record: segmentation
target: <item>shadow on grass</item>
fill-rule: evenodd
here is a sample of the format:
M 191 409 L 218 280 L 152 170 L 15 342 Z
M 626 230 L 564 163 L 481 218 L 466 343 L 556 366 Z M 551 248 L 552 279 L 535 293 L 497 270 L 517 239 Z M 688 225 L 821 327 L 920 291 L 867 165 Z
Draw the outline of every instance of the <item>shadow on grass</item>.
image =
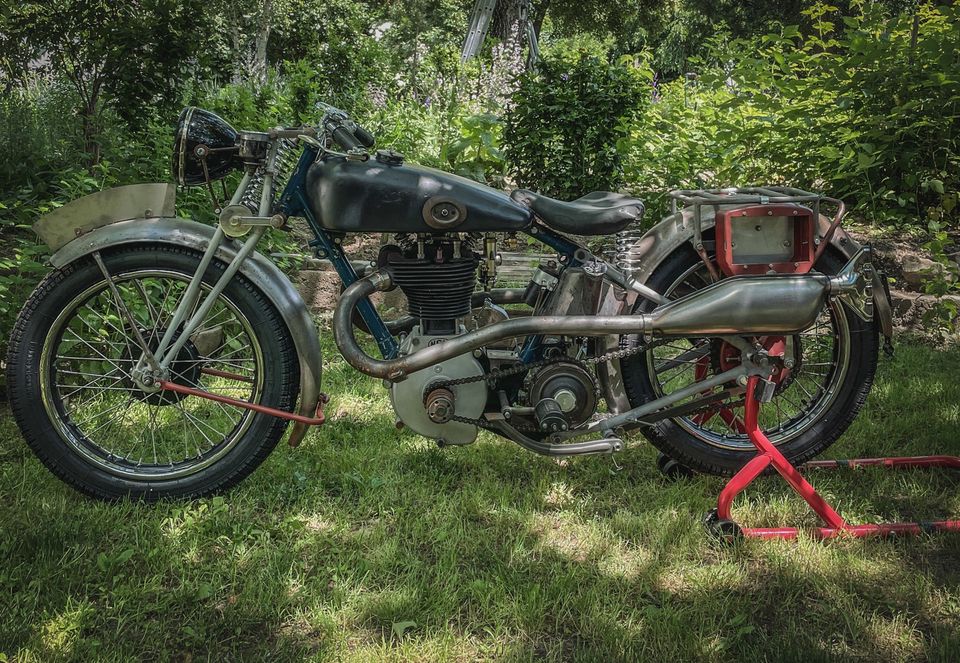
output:
M 927 537 L 899 541 L 751 542 L 728 548 L 710 540 L 698 523 L 724 482 L 707 476 L 666 484 L 652 465 L 656 453 L 638 440 L 620 459 L 620 473 L 606 457 L 559 462 L 532 456 L 511 444 L 485 436 L 473 447 L 441 451 L 409 434 L 396 432 L 384 399 L 372 381 L 355 379 L 336 366 L 327 375 L 337 396 L 329 409 L 334 419 L 295 452 L 280 448 L 249 480 L 224 497 L 152 506 L 94 503 L 61 486 L 26 452 L 8 418 L 0 423 L 0 550 L 5 562 L 0 568 L 0 652 L 30 660 L 117 658 L 193 660 L 403 659 L 704 660 L 834 659 L 897 660 L 948 658 L 960 643 L 960 574 L 956 571 L 960 536 Z M 868 407 L 830 456 L 960 452 L 956 433 L 960 408 L 959 355 L 905 346 L 896 362 L 885 363 Z M 814 481 L 850 520 L 960 514 L 955 478 L 943 472 L 875 472 L 814 474 Z M 738 502 L 737 513 L 749 524 L 812 523 L 804 507 L 774 477 L 760 481 Z

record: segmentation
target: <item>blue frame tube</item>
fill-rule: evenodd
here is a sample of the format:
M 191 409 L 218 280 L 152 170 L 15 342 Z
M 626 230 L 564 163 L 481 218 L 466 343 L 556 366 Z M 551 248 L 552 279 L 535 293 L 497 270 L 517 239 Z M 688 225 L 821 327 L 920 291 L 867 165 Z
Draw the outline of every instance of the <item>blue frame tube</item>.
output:
M 335 242 L 328 232 L 320 226 L 307 204 L 305 197 L 305 184 L 307 171 L 312 163 L 317 159 L 317 148 L 307 145 L 302 153 L 296 168 L 280 198 L 280 206 L 288 216 L 301 216 L 306 219 L 315 237 L 310 243 L 311 247 L 319 248 L 322 255 L 330 260 L 344 286 L 348 287 L 358 280 L 359 276 L 339 244 Z M 357 309 L 377 343 L 381 356 L 385 359 L 395 358 L 398 354 L 399 348 L 396 340 L 389 331 L 369 299 L 365 299 L 357 304 Z

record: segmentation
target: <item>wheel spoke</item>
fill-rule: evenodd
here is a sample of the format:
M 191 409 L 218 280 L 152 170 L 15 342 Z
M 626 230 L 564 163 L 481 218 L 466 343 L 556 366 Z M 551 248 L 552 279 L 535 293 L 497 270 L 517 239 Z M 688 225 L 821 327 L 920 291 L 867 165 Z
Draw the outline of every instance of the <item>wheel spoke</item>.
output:
M 98 418 L 103 415 L 117 410 L 123 404 L 114 404 L 98 412 L 94 415 L 88 417 L 74 423 L 78 428 L 82 428 L 85 424 L 90 422 Z
M 178 373 L 174 374 L 179 378 L 178 383 L 186 383 L 186 386 L 194 388 L 205 393 L 212 393 L 197 382 L 193 381 Z M 229 410 L 220 402 L 210 399 L 203 399 L 207 402 L 212 403 L 218 407 L 235 426 L 238 420 L 234 420 Z M 233 389 L 240 389 L 244 391 L 249 391 L 242 388 L 235 388 Z M 198 396 L 197 398 L 203 398 Z
M 117 370 L 123 371 L 115 362 L 117 360 L 109 358 L 88 342 L 78 336 L 74 339 L 82 343 L 95 353 L 97 354 L 100 360 L 106 361 Z M 78 357 L 75 359 L 88 360 L 93 358 L 87 357 Z M 124 373 L 125 377 L 129 377 L 128 374 Z
M 129 322 L 117 312 L 122 304 L 109 295 L 105 281 L 98 290 L 86 290 L 61 316 L 54 332 L 57 340 L 49 353 L 50 396 L 61 404 L 51 409 L 68 424 L 73 445 L 83 448 L 89 459 L 123 473 L 148 473 L 152 476 L 179 476 L 200 467 L 234 444 L 253 422 L 255 414 L 208 399 L 161 391 L 154 393 L 143 391 L 130 374 L 140 361 L 139 349 L 130 344 Z M 222 293 L 196 333 L 217 332 L 200 340 L 194 335 L 173 362 L 169 379 L 207 393 L 221 392 L 255 403 L 261 390 L 262 358 L 253 326 Z M 145 270 L 114 275 L 118 296 L 128 308 L 148 346 L 158 343 L 172 317 L 175 302 L 182 298 L 189 276 Z M 219 346 L 212 351 L 201 350 L 193 343 Z M 208 296 L 210 286 L 204 285 L 200 300 Z M 210 366 L 210 375 L 201 372 Z

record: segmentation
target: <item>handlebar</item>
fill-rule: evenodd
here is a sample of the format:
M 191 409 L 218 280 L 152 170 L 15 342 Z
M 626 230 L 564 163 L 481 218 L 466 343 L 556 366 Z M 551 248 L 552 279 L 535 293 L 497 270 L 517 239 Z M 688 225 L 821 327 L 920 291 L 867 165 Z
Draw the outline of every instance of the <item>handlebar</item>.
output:
M 316 109 L 324 112 L 323 126 L 337 145 L 345 151 L 373 147 L 375 143 L 375 138 L 372 133 L 354 122 L 345 111 L 321 102 L 316 104 Z
M 363 146 L 363 147 L 370 148 L 374 146 L 376 141 L 372 133 L 360 125 L 355 125 L 353 132 L 353 134 L 356 138 Z
M 331 130 L 331 137 L 338 146 L 347 151 L 354 149 L 361 149 L 366 146 L 344 125 L 339 125 Z

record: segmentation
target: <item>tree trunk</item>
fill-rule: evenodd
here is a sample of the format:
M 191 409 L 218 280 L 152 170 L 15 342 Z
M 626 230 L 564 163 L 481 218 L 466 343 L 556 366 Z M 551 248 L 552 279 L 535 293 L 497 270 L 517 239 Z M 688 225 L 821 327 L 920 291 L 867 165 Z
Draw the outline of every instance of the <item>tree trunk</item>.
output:
M 260 12 L 258 28 L 255 45 L 255 55 L 252 72 L 254 80 L 261 84 L 266 82 L 268 65 L 267 58 L 267 49 L 272 19 L 273 0 L 263 0 L 263 4 Z
M 101 157 L 99 118 L 97 111 L 98 99 L 94 97 L 84 102 L 80 110 L 82 123 L 83 149 L 87 156 L 86 166 L 91 175 L 95 167 L 99 164 Z
M 104 82 L 103 75 L 94 74 L 92 80 L 84 80 L 83 76 L 75 70 L 72 76 L 69 72 L 67 76 L 73 85 L 80 99 L 80 104 L 77 110 L 81 120 L 83 150 L 86 155 L 86 161 L 85 165 L 90 174 L 94 174 L 94 170 L 101 160 L 101 112 L 99 98 Z
M 510 41 L 519 39 L 523 29 L 520 23 L 521 5 L 523 0 L 498 0 L 492 17 L 490 34 L 502 42 Z
M 531 10 L 531 16 L 533 23 L 534 31 L 539 39 L 541 32 L 541 28 L 550 4 L 550 0 L 542 0 L 536 2 Z

